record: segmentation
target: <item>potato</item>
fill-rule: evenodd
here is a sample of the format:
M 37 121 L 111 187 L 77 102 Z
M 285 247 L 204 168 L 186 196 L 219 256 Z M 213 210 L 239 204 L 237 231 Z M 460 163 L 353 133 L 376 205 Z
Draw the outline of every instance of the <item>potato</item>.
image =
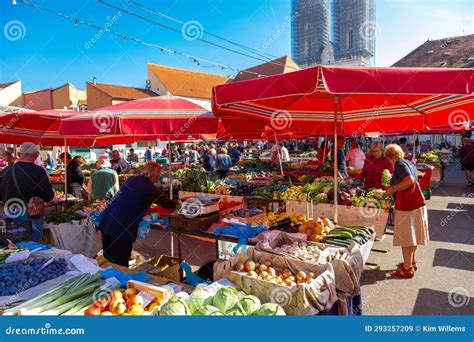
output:
M 245 272 L 246 271 L 248 272 L 255 271 L 255 263 L 253 261 L 249 260 L 247 260 L 244 265 Z
M 284 269 L 282 273 L 283 278 L 286 279 L 290 277 L 291 275 L 292 277 L 292 274 L 290 270 L 288 269 Z
M 305 272 L 301 271 L 296 274 L 296 279 L 304 281 L 304 279 L 305 281 L 307 276 Z

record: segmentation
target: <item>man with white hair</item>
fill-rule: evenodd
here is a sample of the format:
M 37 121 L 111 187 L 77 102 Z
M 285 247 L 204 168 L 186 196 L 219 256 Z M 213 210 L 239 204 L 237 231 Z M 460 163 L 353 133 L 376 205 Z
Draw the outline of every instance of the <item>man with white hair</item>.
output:
M 33 143 L 27 142 L 21 145 L 18 153 L 19 157 L 17 161 L 13 164 L 4 169 L 0 175 L 0 201 L 4 202 L 4 214 L 8 217 L 9 215 L 14 218 L 19 216 L 16 211 L 12 212 L 13 206 L 22 210 L 25 216 L 28 204 L 32 198 L 39 197 L 45 202 L 51 201 L 54 197 L 54 193 L 53 188 L 45 169 L 40 166 L 34 164 L 39 154 L 37 147 Z M 41 242 L 43 217 L 32 219 L 33 233 L 33 240 L 37 242 Z
M 216 150 L 213 148 L 211 148 L 203 158 L 203 168 L 207 170 L 209 172 L 213 172 L 215 167 L 216 157 Z
M 88 198 L 89 200 L 96 199 L 110 199 L 118 192 L 119 188 L 119 180 L 118 175 L 116 171 L 111 169 L 111 164 L 109 158 L 105 155 L 100 157 L 96 164 L 97 170 L 93 172 L 88 182 L 87 188 Z

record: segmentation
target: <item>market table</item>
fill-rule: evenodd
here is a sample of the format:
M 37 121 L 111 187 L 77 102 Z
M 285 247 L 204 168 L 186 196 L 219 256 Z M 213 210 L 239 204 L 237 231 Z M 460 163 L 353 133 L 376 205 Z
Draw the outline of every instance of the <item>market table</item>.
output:
M 220 253 L 219 248 L 218 241 L 228 242 L 236 244 L 238 243 L 238 237 L 234 236 L 220 234 L 216 236 L 211 232 L 207 231 L 193 230 L 188 229 L 174 226 L 167 228 L 161 225 L 152 224 L 150 228 L 155 230 L 164 231 L 177 236 L 178 246 L 178 258 L 179 262 L 183 262 L 183 257 L 182 252 L 181 243 L 180 239 L 181 235 L 188 235 L 188 236 L 212 239 L 216 241 L 216 259 L 219 259 Z M 364 264 L 366 263 L 370 255 L 374 242 L 374 240 L 371 240 L 366 243 L 360 247 L 361 253 L 363 257 Z M 251 239 L 249 239 L 246 244 L 246 246 L 254 246 L 257 244 Z
M 150 227 L 151 229 L 156 230 L 167 232 L 172 235 L 177 237 L 178 249 L 178 259 L 180 263 L 183 261 L 182 252 L 181 239 L 181 235 L 186 235 L 188 236 L 202 238 L 216 240 L 216 259 L 220 259 L 219 246 L 218 241 L 228 242 L 238 244 L 238 237 L 234 236 L 219 234 L 221 235 L 216 236 L 211 232 L 208 231 L 192 230 L 185 228 L 173 226 L 167 228 L 161 225 L 153 224 Z M 248 239 L 247 244 L 249 246 L 255 246 L 255 243 Z
M 68 207 L 71 203 L 75 204 L 83 201 L 83 199 L 73 198 L 66 198 L 68 199 L 63 199 L 59 201 L 50 202 L 45 204 L 45 212 L 49 212 L 50 209 L 55 209 L 53 210 L 58 211 L 58 207 L 59 207 L 61 211 L 62 211 Z

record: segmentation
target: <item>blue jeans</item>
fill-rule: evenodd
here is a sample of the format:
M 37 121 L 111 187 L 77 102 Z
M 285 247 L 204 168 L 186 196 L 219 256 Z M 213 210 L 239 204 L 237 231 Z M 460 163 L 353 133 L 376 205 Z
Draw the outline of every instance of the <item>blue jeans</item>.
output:
M 44 217 L 39 217 L 41 218 L 37 218 L 31 219 L 32 229 L 32 239 L 34 242 L 41 243 L 42 235 L 42 228 L 44 220 Z

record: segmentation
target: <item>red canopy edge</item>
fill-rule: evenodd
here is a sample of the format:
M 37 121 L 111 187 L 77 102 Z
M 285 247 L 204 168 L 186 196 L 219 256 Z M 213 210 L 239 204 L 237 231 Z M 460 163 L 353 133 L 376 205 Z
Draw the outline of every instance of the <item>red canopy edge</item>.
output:
M 317 66 L 307 69 L 251 80 L 220 85 L 213 87 L 212 109 L 217 109 L 221 106 L 226 104 L 291 96 L 303 96 L 316 92 L 318 86 L 324 87 L 326 91 L 332 94 L 407 94 L 420 95 L 427 94 L 448 95 L 453 94 L 466 95 L 474 93 L 474 69 L 428 68 L 394 68 Z M 318 84 L 319 74 L 322 78 L 322 85 Z M 222 116 L 218 109 L 215 115 Z

